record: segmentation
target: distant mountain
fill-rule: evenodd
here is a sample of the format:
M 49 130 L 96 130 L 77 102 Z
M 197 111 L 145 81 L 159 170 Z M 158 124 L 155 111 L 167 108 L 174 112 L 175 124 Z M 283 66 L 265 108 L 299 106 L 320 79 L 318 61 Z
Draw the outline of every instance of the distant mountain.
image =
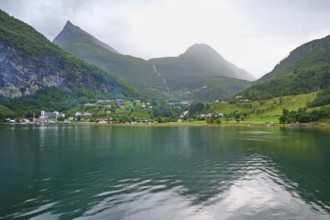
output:
M 60 92 L 63 96 L 57 96 L 59 102 L 63 101 L 68 101 L 73 104 L 77 100 L 75 94 L 82 98 L 87 94 L 89 98 L 94 96 L 115 97 L 129 97 L 136 94 L 134 90 L 105 71 L 84 62 L 65 52 L 45 38 L 45 37 L 23 22 L 12 17 L 0 10 L 0 104 L 8 104 L 14 98 L 22 100 L 26 97 L 38 97 L 38 93 L 48 94 L 47 100 L 49 107 L 54 100 L 52 100 L 52 92 L 56 93 Z M 39 105 L 38 100 L 29 99 L 29 107 Z M 70 93 L 70 100 L 65 100 L 65 95 Z
M 290 53 L 289 56 L 284 59 L 269 73 L 260 78 L 254 85 L 242 92 L 245 97 L 252 99 L 264 99 L 281 96 L 307 93 L 330 87 L 330 36 L 309 42 L 297 48 Z
M 149 60 L 148 62 L 155 66 L 160 73 L 166 78 L 169 85 L 170 89 L 181 88 L 179 89 L 189 88 L 190 81 L 196 79 L 202 79 L 206 77 L 228 77 L 236 79 L 249 80 L 251 81 L 255 79 L 253 76 L 246 71 L 242 69 L 240 69 L 234 65 L 228 62 L 219 54 L 213 49 L 209 46 L 205 44 L 195 44 L 186 50 L 186 52 L 177 57 L 158 58 Z
M 112 47 L 107 44 L 100 41 L 91 35 L 81 29 L 77 26 L 73 25 L 70 21 L 67 21 L 62 31 L 57 35 L 53 41 L 53 42 L 61 47 L 63 47 L 69 44 L 83 44 L 85 43 L 90 44 L 90 43 L 104 48 L 114 53 L 120 53 Z
M 211 47 L 205 44 L 195 44 L 186 50 L 186 52 L 176 57 L 171 57 L 151 59 L 148 62 L 152 64 L 159 74 L 163 77 L 167 87 L 171 91 L 181 91 L 189 97 L 194 97 L 194 99 L 203 100 L 225 99 L 233 95 L 237 92 L 251 85 L 251 82 L 246 80 L 254 80 L 255 78 L 248 72 L 235 66 L 227 61 Z
M 220 98 L 226 98 L 248 86 L 250 82 L 240 80 L 236 81 L 238 79 L 254 80 L 253 76 L 243 70 L 238 68 L 224 60 L 220 55 L 209 46 L 203 44 L 191 46 L 184 54 L 177 57 L 152 59 L 148 61 L 131 56 L 120 54 L 116 51 L 111 50 L 104 46 L 104 44 L 80 28 L 68 22 L 64 28 L 54 40 L 53 42 L 65 50 L 88 62 L 96 65 L 109 72 L 113 73 L 122 81 L 130 83 L 140 89 L 141 93 L 146 94 L 155 98 L 178 99 L 189 99 L 203 101 L 209 101 L 215 97 Z M 211 83 L 210 78 L 220 77 L 215 80 L 220 84 Z M 200 88 L 208 87 L 210 91 L 219 92 L 214 94 Z M 228 84 L 222 82 L 232 82 Z M 227 80 L 228 77 L 232 79 Z
M 66 51 L 78 57 L 107 71 L 115 74 L 119 79 L 132 84 L 144 91 L 145 94 L 157 92 L 165 92 L 166 90 L 162 80 L 155 72 L 152 66 L 142 59 L 131 56 L 122 55 L 117 51 L 111 47 L 97 39 L 77 26 L 68 21 L 61 32 L 57 35 L 53 41 L 56 44 Z
M 237 67 L 233 64 L 225 60 L 223 57 L 207 44 L 195 44 L 186 50 L 186 52 L 177 58 L 182 62 L 187 62 L 187 66 L 186 70 L 190 72 L 199 72 L 199 74 L 208 75 L 220 76 L 224 76 L 228 77 L 251 81 L 255 80 L 255 77 L 249 73 L 245 70 Z M 172 65 L 176 65 L 175 63 Z

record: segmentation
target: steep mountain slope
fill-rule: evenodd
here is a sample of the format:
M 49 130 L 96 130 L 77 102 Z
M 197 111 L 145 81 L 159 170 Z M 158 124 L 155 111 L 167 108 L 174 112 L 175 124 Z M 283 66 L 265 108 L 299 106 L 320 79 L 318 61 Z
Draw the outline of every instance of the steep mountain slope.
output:
M 294 50 L 274 68 L 274 70 L 264 76 L 260 79 L 252 86 L 241 93 L 247 98 L 252 99 L 264 99 L 281 96 L 307 93 L 330 87 L 330 36 L 309 42 L 299 47 Z
M 73 44 L 78 42 L 82 44 L 85 43 L 93 43 L 93 44 L 104 48 L 110 51 L 116 53 L 120 53 L 112 47 L 100 41 L 93 36 L 84 31 L 78 27 L 73 25 L 70 21 L 67 21 L 67 22 L 64 28 L 59 35 L 58 34 L 52 42 L 62 47 L 68 44 Z
M 163 77 L 169 91 L 181 91 L 181 95 L 192 98 L 199 101 L 204 100 L 209 101 L 217 99 L 224 99 L 229 97 L 241 90 L 251 85 L 251 82 L 246 80 L 253 80 L 254 78 L 251 74 L 244 70 L 238 68 L 234 65 L 228 62 L 212 48 L 205 44 L 195 44 L 186 50 L 186 52 L 177 57 L 158 58 L 147 61 L 152 64 L 157 71 L 159 75 Z
M 317 68 L 325 66 L 330 66 L 329 62 L 330 60 L 330 35 L 324 38 L 311 41 L 307 43 L 300 46 L 294 50 L 284 59 L 277 65 L 275 67 L 271 72 L 265 75 L 257 81 L 263 81 L 279 77 L 288 75 L 292 72 L 304 69 L 308 69 Z
M 148 61 L 135 57 L 122 55 L 117 52 L 110 50 L 89 34 L 79 28 L 71 23 L 67 22 L 60 34 L 53 41 L 65 50 L 116 75 L 120 79 L 133 85 L 140 89 L 141 92 L 155 98 L 180 99 L 188 99 L 202 101 L 208 101 L 216 97 L 215 99 L 226 98 L 247 87 L 251 83 L 237 79 L 247 79 L 252 80 L 254 77 L 245 71 L 238 68 L 224 60 L 218 53 L 208 46 L 204 45 L 196 45 L 190 48 L 182 55 L 178 57 L 153 59 Z M 216 95 L 210 92 L 216 92 Z M 208 90 L 202 89 L 207 87 Z
M 156 66 L 159 72 L 163 73 L 167 77 L 173 77 L 175 81 L 177 76 L 179 75 L 185 77 L 189 76 L 192 77 L 223 76 L 252 81 L 255 79 L 251 74 L 244 70 L 239 68 L 232 64 L 227 61 L 211 47 L 205 44 L 195 44 L 186 50 L 186 52 L 177 57 L 159 58 L 149 60 L 149 62 Z
M 185 94 L 185 97 L 192 100 L 201 101 L 206 101 L 223 100 L 233 96 L 233 94 L 237 93 L 237 91 L 240 91 L 246 88 L 251 85 L 251 82 L 249 81 L 237 79 L 227 77 L 217 76 L 206 77 L 202 79 L 200 79 L 199 84 L 204 85 L 201 87 L 196 85 L 193 89 L 189 90 L 188 94 Z
M 0 96 L 2 101 L 8 98 L 22 97 L 35 95 L 40 91 L 44 92 L 51 88 L 56 88 L 63 92 L 74 93 L 87 93 L 110 97 L 122 97 L 135 95 L 135 91 L 112 76 L 104 71 L 94 66 L 89 65 L 67 53 L 53 44 L 27 24 L 10 16 L 4 12 L 0 10 Z M 50 102 L 51 102 L 51 94 L 49 94 Z
M 115 74 L 120 79 L 126 82 L 133 84 L 141 89 L 145 89 L 147 87 L 151 90 L 166 91 L 162 80 L 155 72 L 152 66 L 144 61 L 143 59 L 123 55 L 119 54 L 116 50 L 102 42 L 68 21 L 61 32 L 56 36 L 53 42 L 65 50 L 88 62 L 96 65 L 107 71 Z

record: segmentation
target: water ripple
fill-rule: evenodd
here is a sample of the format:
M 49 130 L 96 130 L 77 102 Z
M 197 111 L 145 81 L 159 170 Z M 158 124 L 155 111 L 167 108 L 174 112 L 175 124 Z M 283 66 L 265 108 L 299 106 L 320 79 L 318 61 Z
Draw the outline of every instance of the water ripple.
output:
M 327 147 L 317 149 L 319 137 L 309 136 L 310 140 L 304 138 L 311 134 L 282 133 L 278 130 L 266 129 L 245 130 L 245 128 L 183 128 L 177 129 L 161 128 L 116 128 L 100 127 L 93 129 L 89 127 L 69 129 L 54 129 L 46 127 L 32 129 L 31 135 L 27 135 L 25 141 L 35 137 L 28 147 L 19 147 L 28 145 L 15 145 L 18 138 L 11 138 L 14 144 L 8 149 L 0 151 L 1 175 L 6 177 L 0 182 L 2 199 L 0 209 L 3 218 L 68 219 L 237 219 L 329 219 L 330 213 L 328 159 L 329 151 Z M 291 135 L 297 135 L 290 141 Z M 20 131 L 29 132 L 28 128 Z M 61 141 L 64 136 L 67 140 Z

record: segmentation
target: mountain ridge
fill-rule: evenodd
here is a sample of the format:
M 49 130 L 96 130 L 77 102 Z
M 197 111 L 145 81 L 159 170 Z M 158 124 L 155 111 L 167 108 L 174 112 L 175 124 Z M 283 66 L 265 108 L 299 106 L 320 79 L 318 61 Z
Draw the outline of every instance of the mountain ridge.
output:
M 10 100 L 17 98 L 33 96 L 40 92 L 55 88 L 59 89 L 62 93 L 70 93 L 80 90 L 79 94 L 87 93 L 91 94 L 118 97 L 124 97 L 129 94 L 135 94 L 134 89 L 120 81 L 110 74 L 94 66 L 88 64 L 57 47 L 44 36 L 27 24 L 15 18 L 0 10 L 0 100 Z M 50 97 L 53 94 L 49 93 Z
M 181 69 L 185 68 L 188 71 L 195 72 L 191 69 L 197 69 L 201 73 L 205 73 L 210 76 L 222 76 L 239 79 L 251 81 L 255 80 L 254 76 L 243 69 L 239 68 L 233 64 L 224 59 L 219 53 L 210 46 L 204 43 L 198 43 L 191 46 L 183 53 L 178 56 L 174 57 L 169 57 L 157 58 L 149 59 L 148 62 L 153 63 L 158 63 L 161 59 L 173 68 L 177 68 L 180 63 L 186 62 L 187 64 L 185 67 L 181 66 Z
M 72 42 L 77 43 L 85 43 L 89 41 L 92 41 L 99 46 L 100 46 L 114 53 L 116 53 L 120 54 L 117 50 L 105 43 L 99 40 L 87 32 L 83 30 L 79 27 L 72 24 L 70 20 L 68 20 L 65 25 L 62 31 L 55 37 L 53 41 L 56 45 L 63 46 L 68 43 Z M 82 39 L 81 36 L 85 36 Z
M 329 60 L 330 54 L 330 35 L 328 35 L 323 38 L 313 40 L 303 44 L 299 46 L 290 52 L 289 55 L 282 60 L 276 65 L 272 71 L 268 73 L 261 77 L 258 81 L 263 81 L 279 76 L 285 75 L 295 70 L 304 68 L 309 67 L 312 65 L 320 65 L 324 56 L 325 54 L 326 56 L 325 60 Z M 309 60 L 303 62 L 306 56 L 314 56 Z M 316 50 L 324 50 L 320 52 Z M 318 52 L 320 54 L 314 54 Z
M 53 42 L 68 52 L 88 62 L 98 66 L 105 70 L 115 74 L 118 78 L 135 86 L 143 93 L 154 97 L 170 99 L 194 99 L 190 92 L 195 91 L 204 92 L 200 88 L 207 86 L 218 87 L 205 78 L 219 77 L 217 81 L 223 79 L 221 82 L 230 82 L 233 86 L 234 90 L 228 88 L 229 94 L 223 89 L 214 89 L 223 93 L 218 95 L 222 98 L 226 97 L 250 84 L 249 82 L 242 82 L 241 79 L 251 79 L 251 75 L 228 62 L 212 48 L 205 44 L 196 44 L 190 47 L 182 54 L 176 57 L 168 58 L 158 58 L 145 60 L 131 56 L 114 53 L 95 43 L 94 38 L 90 38 L 91 35 L 78 27 L 72 29 L 69 24 L 69 28 L 64 28 L 54 40 Z M 210 100 L 210 92 L 203 95 L 197 94 L 204 100 Z M 164 60 L 166 64 L 173 71 L 169 73 L 164 69 L 162 64 Z M 81 39 L 90 39 L 80 45 Z M 247 77 L 238 77 L 239 74 L 246 75 Z M 228 80 L 222 77 L 234 78 L 232 80 Z M 173 62 L 167 63 L 168 60 L 172 60 Z M 59 39 L 62 39 L 59 44 Z
M 282 96 L 303 94 L 329 88 L 330 86 L 330 35 L 323 38 L 310 41 L 296 48 L 285 58 L 276 65 L 272 71 L 262 77 L 249 88 L 241 92 L 246 98 L 253 99 L 265 99 Z

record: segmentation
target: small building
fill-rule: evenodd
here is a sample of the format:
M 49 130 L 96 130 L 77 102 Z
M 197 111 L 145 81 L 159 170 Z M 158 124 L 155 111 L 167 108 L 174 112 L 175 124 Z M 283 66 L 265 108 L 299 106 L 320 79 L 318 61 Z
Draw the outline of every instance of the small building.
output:
M 91 117 L 93 114 L 89 112 L 84 112 L 82 115 L 82 116 L 87 117 Z
M 108 123 L 107 119 L 103 118 L 97 118 L 96 121 L 97 123 L 102 124 L 108 124 Z
M 24 118 L 25 119 L 21 119 L 20 122 L 19 120 L 20 124 L 30 124 L 30 121 L 28 119 Z
M 9 119 L 9 123 L 13 123 L 11 124 L 16 123 L 16 121 L 12 119 Z
M 57 119 L 60 118 L 65 118 L 65 113 L 61 112 L 54 111 L 55 114 L 57 114 Z
M 52 112 L 41 111 L 41 116 L 40 114 L 39 118 L 34 119 L 34 122 L 39 123 L 53 123 L 57 122 L 57 120 L 59 117 L 59 112 L 56 111 Z
M 168 101 L 171 106 L 179 106 L 181 103 L 181 101 L 177 100 L 170 100 Z
M 54 111 L 56 112 L 49 112 L 41 111 L 41 114 L 39 118 L 41 119 L 56 120 L 58 117 L 58 112 Z
M 124 108 L 125 104 L 125 100 L 121 99 L 117 99 L 116 102 L 117 106 L 120 108 Z
M 185 111 L 180 114 L 180 118 L 183 118 L 188 115 L 189 111 Z

